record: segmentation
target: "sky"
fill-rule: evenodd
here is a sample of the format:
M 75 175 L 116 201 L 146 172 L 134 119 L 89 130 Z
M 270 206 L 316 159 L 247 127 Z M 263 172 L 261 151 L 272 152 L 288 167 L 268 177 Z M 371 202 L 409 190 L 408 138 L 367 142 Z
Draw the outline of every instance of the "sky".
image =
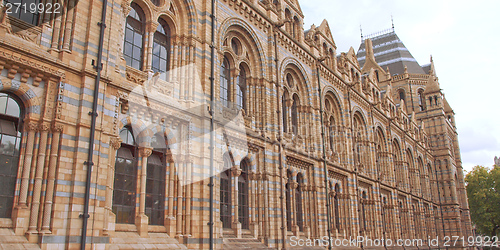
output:
M 379 0 L 375 1 L 363 0 L 299 0 L 305 18 L 304 29 L 309 29 L 312 24 L 319 26 L 323 19 L 327 20 L 337 47 L 337 54 L 348 51 L 351 46 L 357 51 L 361 41 L 360 25 L 364 36 L 391 28 L 391 15 L 393 20 L 396 33 L 420 65 L 428 64 L 432 55 L 440 85 L 449 103 L 454 111 L 461 152 L 462 162 L 465 171 L 470 171 L 476 165 L 491 167 L 495 156 L 500 156 L 500 75 L 498 75 L 500 54 L 500 20 L 497 16 L 500 9 L 500 1 L 496 0 L 467 1 L 427 0 L 412 1 L 408 0 Z

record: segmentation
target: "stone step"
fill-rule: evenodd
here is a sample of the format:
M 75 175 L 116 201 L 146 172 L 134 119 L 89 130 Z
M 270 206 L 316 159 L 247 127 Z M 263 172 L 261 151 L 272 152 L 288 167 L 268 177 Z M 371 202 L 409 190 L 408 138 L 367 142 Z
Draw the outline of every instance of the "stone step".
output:
M 175 238 L 171 238 L 168 234 L 164 233 L 148 233 L 149 238 L 142 238 L 135 232 L 116 232 L 110 239 L 110 250 L 119 249 L 187 249 L 186 246 L 178 242 Z
M 29 243 L 26 237 L 25 236 L 21 236 L 15 235 L 13 230 L 8 228 L 0 228 L 0 249 L 40 249 L 39 245 L 34 243 Z
M 222 249 L 270 249 L 274 249 L 268 247 L 260 241 L 258 239 L 252 238 L 223 238 L 223 245 Z

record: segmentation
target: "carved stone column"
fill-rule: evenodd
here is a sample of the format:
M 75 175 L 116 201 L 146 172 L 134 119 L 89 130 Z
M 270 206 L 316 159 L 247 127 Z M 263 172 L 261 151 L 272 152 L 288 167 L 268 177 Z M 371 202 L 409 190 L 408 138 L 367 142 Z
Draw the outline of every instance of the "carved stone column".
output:
M 114 182 L 115 162 L 116 158 L 111 156 L 116 155 L 116 151 L 121 147 L 122 140 L 118 137 L 114 137 L 110 139 L 110 145 L 111 145 L 109 153 L 109 162 L 107 172 L 105 199 L 105 210 L 104 223 L 104 227 L 103 232 L 107 235 L 109 230 L 115 227 L 111 225 L 115 223 L 115 216 L 112 211 L 113 192 L 114 188 Z
M 139 147 L 139 156 L 141 157 L 140 161 L 141 167 L 139 170 L 138 176 L 140 176 L 140 181 L 138 182 L 140 191 L 139 200 L 139 212 L 136 217 L 135 222 L 137 228 L 138 234 L 142 237 L 148 237 L 147 231 L 148 227 L 148 218 L 145 214 L 145 207 L 146 189 L 147 167 L 147 159 L 152 153 L 152 148 L 148 147 Z
M 171 156 L 169 156 L 167 161 L 167 168 L 169 168 L 168 183 L 167 189 L 165 190 L 168 190 L 168 207 L 167 214 L 165 222 L 165 225 L 167 229 L 167 233 L 170 235 L 175 235 L 176 221 L 173 208 L 174 206 L 174 191 L 175 179 L 174 181 L 175 175 L 175 165 L 171 160 Z
M 51 218 L 51 214 L 53 206 L 53 202 L 55 182 L 57 163 L 59 146 L 60 136 L 64 128 L 62 124 L 54 124 L 52 128 L 52 143 L 50 151 L 50 156 L 48 169 L 47 184 L 45 199 L 43 214 L 43 218 L 41 230 L 41 234 L 47 234 L 51 233 L 50 228 Z
M 41 193 L 42 181 L 44 169 L 45 161 L 45 156 L 47 144 L 47 137 L 50 126 L 48 123 L 43 123 L 39 125 L 40 134 L 38 155 L 36 167 L 34 184 L 31 208 L 30 220 L 27 234 L 29 242 L 36 242 L 39 238 L 34 234 L 38 233 L 37 227 L 38 223 Z
M 30 177 L 34 146 L 34 141 L 39 127 L 37 122 L 30 121 L 25 123 L 23 136 L 27 137 L 26 141 L 26 145 L 24 151 L 24 158 L 22 163 L 23 169 L 22 167 L 21 183 L 20 188 L 19 203 L 15 208 L 13 212 L 13 218 L 14 230 L 16 235 L 23 235 L 28 226 L 29 221 L 28 220 L 30 212 L 27 204 L 28 190 L 30 183 Z
M 30 174 L 33 155 L 34 143 L 36 133 L 38 130 L 38 124 L 34 122 L 30 122 L 25 125 L 25 133 L 27 133 L 26 149 L 25 154 L 23 165 L 20 194 L 19 201 L 19 206 L 26 207 L 27 205 L 27 200 Z
M 257 199 L 257 194 L 258 192 L 256 180 L 257 180 L 257 173 L 253 172 L 254 171 L 249 171 L 248 175 L 249 185 L 249 195 L 250 203 L 249 210 L 250 228 L 249 228 L 255 238 L 257 238 L 259 234 L 259 225 L 256 219 L 258 211 L 256 199 Z
M 241 224 L 239 221 L 238 204 L 238 178 L 240 175 L 242 171 L 239 167 L 233 167 L 231 170 L 231 174 L 233 184 L 232 193 L 231 198 L 232 196 L 233 212 L 232 210 L 233 217 L 232 228 L 237 238 L 241 238 Z

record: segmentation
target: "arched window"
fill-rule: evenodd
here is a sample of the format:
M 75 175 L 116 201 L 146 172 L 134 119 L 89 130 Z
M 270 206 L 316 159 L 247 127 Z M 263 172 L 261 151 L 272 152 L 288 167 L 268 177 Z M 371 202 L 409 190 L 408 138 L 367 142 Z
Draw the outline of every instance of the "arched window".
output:
M 232 214 L 231 207 L 231 167 L 232 165 L 230 157 L 226 154 L 224 157 L 224 167 L 225 171 L 220 174 L 220 219 L 222 222 L 224 228 L 231 228 L 231 212 Z
M 238 218 L 241 225 L 242 229 L 249 229 L 249 196 L 248 192 L 249 188 L 248 181 L 248 166 L 246 160 L 243 160 L 240 165 L 242 171 L 238 179 Z
M 230 101 L 230 85 L 231 87 L 230 78 L 230 68 L 229 61 L 226 56 L 225 58 L 224 56 L 223 62 L 221 66 L 220 79 L 220 99 L 223 106 L 228 107 L 229 107 Z
M 153 137 L 152 142 L 153 152 L 148 158 L 146 188 L 146 215 L 148 215 L 150 225 L 164 225 L 164 216 L 165 204 L 164 206 L 165 196 L 166 160 L 167 140 L 160 132 Z
M 423 90 L 419 90 L 418 93 L 419 101 L 420 111 L 426 110 L 425 109 L 425 101 L 423 95 Z
M 302 188 L 304 184 L 304 180 L 303 175 L 299 173 L 297 176 L 297 181 L 298 185 L 296 189 L 295 190 L 295 201 L 296 219 L 296 223 L 299 229 L 299 231 L 303 231 L 303 218 L 302 199 Z
M 292 24 L 291 26 L 292 19 L 290 10 L 287 7 L 285 10 L 285 20 L 289 22 L 286 22 L 285 26 L 285 30 L 290 34 L 292 34 Z
M 289 72 L 286 76 L 286 81 L 289 88 L 294 88 L 294 81 L 292 76 Z
M 237 91 L 237 97 L 236 95 L 237 105 L 238 109 L 246 109 L 246 71 L 244 67 L 242 66 L 240 66 L 240 71 L 238 77 L 238 83 L 236 91 Z
M 329 126 L 329 134 L 330 148 L 334 153 L 335 151 L 335 145 L 334 141 L 335 131 L 335 122 L 333 116 L 330 117 Z
M 160 72 L 161 73 L 165 73 L 168 71 L 169 63 L 170 32 L 168 24 L 162 19 L 159 19 L 159 24 L 155 33 L 154 34 L 152 56 L 152 69 L 154 73 Z M 166 81 L 166 74 L 161 74 L 162 79 Z
M 291 198 L 292 192 L 292 185 L 293 179 L 291 171 L 288 170 L 287 173 L 288 181 L 287 181 L 285 194 L 286 198 L 286 205 L 287 231 L 292 231 L 292 224 L 293 226 L 292 219 L 292 196 Z
M 298 133 L 298 109 L 299 101 L 298 96 L 294 95 L 293 97 L 293 101 L 291 109 L 291 113 L 292 117 L 291 116 L 292 122 L 292 130 L 295 135 L 299 134 Z
M 123 54 L 127 65 L 142 71 L 143 65 L 143 43 L 145 31 L 145 19 L 144 14 L 141 9 L 137 4 L 133 3 L 131 5 L 132 9 L 126 19 L 126 23 L 124 41 L 124 50 Z
M 33 12 L 32 3 L 36 6 L 41 3 L 43 4 L 43 1 L 39 0 L 5 0 L 3 4 L 9 8 L 12 3 L 12 7 L 10 10 L 9 15 L 10 15 L 19 19 L 27 23 L 37 26 L 38 24 L 39 17 L 39 13 L 44 12 L 42 11 L 37 11 L 42 9 L 36 9 L 38 10 Z
M 406 103 L 405 98 L 405 94 L 404 90 L 400 90 L 399 93 L 399 99 L 405 101 L 405 105 Z
M 17 98 L 5 93 L 0 93 L 0 181 L 2 188 L 0 188 L 0 218 L 10 218 L 13 205 L 15 188 L 19 159 L 19 155 L 21 140 L 22 112 L 21 102 L 17 102 Z
M 137 147 L 131 129 L 128 127 L 124 127 L 120 132 L 120 137 L 122 140 L 121 147 L 117 150 L 115 164 L 115 177 L 114 184 L 113 203 L 112 210 L 116 216 L 116 223 L 124 223 L 133 224 L 135 217 L 136 193 L 136 182 L 137 176 L 136 161 Z
M 241 46 L 239 41 L 235 38 L 234 37 L 231 41 L 231 47 L 233 51 L 236 55 L 240 55 L 241 49 L 240 51 Z
M 288 127 L 288 118 L 287 120 L 288 115 L 286 101 L 288 98 L 288 96 L 286 92 L 285 92 L 282 97 L 282 114 L 283 132 L 285 132 L 286 134 Z

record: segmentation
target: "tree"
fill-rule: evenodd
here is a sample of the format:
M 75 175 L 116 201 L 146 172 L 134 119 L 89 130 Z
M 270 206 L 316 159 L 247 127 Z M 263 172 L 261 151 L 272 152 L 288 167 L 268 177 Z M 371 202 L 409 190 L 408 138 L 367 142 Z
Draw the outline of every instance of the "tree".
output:
M 489 168 L 481 166 L 474 167 L 472 171 L 467 174 L 465 178 L 467 194 L 468 195 L 471 218 L 476 227 L 478 233 L 490 236 L 500 236 L 500 166 L 495 165 L 493 168 Z

